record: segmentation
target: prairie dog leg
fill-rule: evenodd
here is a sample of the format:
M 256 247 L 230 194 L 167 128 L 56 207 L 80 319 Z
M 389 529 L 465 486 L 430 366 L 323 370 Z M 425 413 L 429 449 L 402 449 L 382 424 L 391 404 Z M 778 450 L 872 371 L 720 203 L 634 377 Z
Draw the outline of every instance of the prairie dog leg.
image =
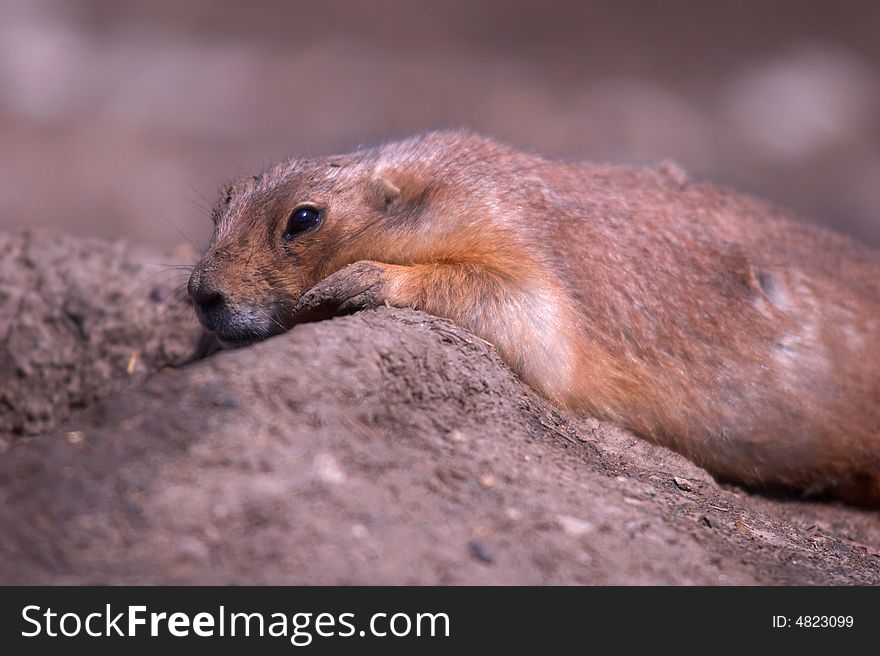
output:
M 506 298 L 513 296 L 513 290 L 506 289 L 500 277 L 470 264 L 432 264 L 400 265 L 364 260 L 346 266 L 327 277 L 303 294 L 294 307 L 295 323 L 319 320 L 387 304 L 396 307 L 409 307 L 454 320 L 472 331 L 485 333 L 492 324 Z M 484 338 L 495 343 L 487 335 L 481 334 Z
M 388 265 L 370 261 L 360 261 L 344 267 L 322 280 L 303 294 L 293 308 L 291 325 L 308 322 L 325 320 L 333 317 L 383 305 L 386 301 L 387 274 L 385 269 Z

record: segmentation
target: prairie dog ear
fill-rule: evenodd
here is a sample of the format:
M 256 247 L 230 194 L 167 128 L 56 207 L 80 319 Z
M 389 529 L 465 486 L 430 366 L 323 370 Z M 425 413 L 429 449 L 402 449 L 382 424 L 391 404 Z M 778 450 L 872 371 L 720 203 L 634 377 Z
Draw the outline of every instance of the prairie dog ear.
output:
M 385 210 L 393 205 L 406 204 L 418 201 L 425 191 L 425 186 L 422 180 L 413 174 L 391 169 L 385 169 L 375 172 L 368 184 L 368 191 L 370 203 L 377 210 Z

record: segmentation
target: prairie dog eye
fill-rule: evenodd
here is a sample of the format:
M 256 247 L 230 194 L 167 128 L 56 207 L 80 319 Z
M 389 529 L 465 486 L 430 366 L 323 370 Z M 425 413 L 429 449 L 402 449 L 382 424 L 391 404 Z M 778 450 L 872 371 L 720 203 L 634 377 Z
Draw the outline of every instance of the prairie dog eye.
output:
M 288 241 L 297 235 L 307 231 L 319 225 L 322 219 L 323 212 L 317 208 L 309 206 L 300 206 L 292 211 L 289 217 L 283 236 L 284 240 Z

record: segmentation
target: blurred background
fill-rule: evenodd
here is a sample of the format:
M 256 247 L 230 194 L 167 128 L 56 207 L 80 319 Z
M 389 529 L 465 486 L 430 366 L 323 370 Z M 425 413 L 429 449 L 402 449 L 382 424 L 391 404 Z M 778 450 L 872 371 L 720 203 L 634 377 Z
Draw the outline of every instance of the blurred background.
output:
M 288 156 L 336 152 L 433 127 L 466 126 L 546 155 L 630 164 L 652 164 L 672 158 L 693 175 L 774 199 L 876 246 L 880 243 L 880 2 L 684 1 L 447 0 L 443 2 L 326 0 L 320 2 L 197 0 L 0 0 L 0 228 L 48 225 L 81 236 L 125 237 L 160 246 L 178 245 L 183 239 L 174 226 L 202 246 L 210 233 L 208 209 L 221 182 Z

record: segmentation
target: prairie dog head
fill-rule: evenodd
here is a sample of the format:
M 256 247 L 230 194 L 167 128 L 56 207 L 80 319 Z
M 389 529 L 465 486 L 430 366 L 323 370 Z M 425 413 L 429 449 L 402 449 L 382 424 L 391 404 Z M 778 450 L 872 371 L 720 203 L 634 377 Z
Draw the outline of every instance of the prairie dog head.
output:
M 191 273 L 188 290 L 200 322 L 227 346 L 243 345 L 284 331 L 293 325 L 292 308 L 303 293 L 330 274 L 348 264 L 365 258 L 395 263 L 411 261 L 417 249 L 419 219 L 428 200 L 430 186 L 425 179 L 407 171 L 382 165 L 375 150 L 352 155 L 312 160 L 293 160 L 279 165 L 260 176 L 246 177 L 224 187 L 213 214 L 214 230 L 210 244 Z

